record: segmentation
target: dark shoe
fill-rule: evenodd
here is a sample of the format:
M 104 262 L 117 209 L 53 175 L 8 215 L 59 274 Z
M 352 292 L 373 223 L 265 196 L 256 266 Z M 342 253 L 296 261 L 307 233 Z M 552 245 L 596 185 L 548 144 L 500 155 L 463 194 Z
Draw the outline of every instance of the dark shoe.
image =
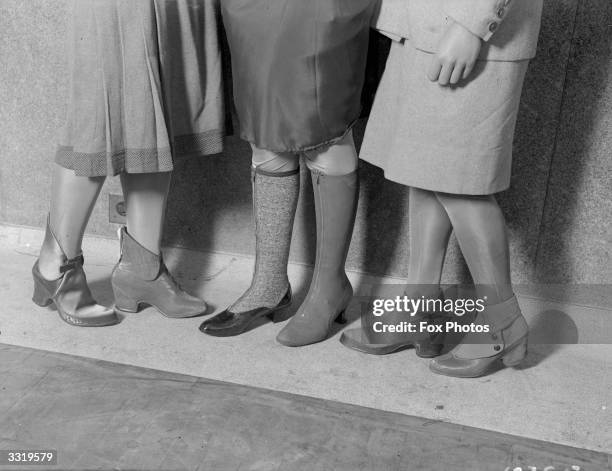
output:
M 278 305 L 272 308 L 262 307 L 248 311 L 235 313 L 228 309 L 213 317 L 205 321 L 200 325 L 199 330 L 204 333 L 212 336 L 221 337 L 226 337 L 239 335 L 247 331 L 256 320 L 266 316 L 274 320 L 274 316 L 284 309 L 290 306 L 292 301 L 292 292 L 290 286 L 288 291 Z
M 114 269 L 111 278 L 112 286 L 115 296 L 115 306 L 118 311 L 136 313 L 142 305 L 146 305 L 154 307 L 163 315 L 170 318 L 186 318 L 198 316 L 204 314 L 207 308 L 206 303 L 202 300 L 183 291 L 166 268 L 161 256 L 151 252 L 141 245 L 127 233 L 125 228 L 120 229 L 121 258 Z
M 238 335 L 258 325 L 257 320 L 267 316 L 276 318 L 277 313 L 292 303 L 292 293 L 287 274 L 287 268 L 295 214 L 299 197 L 300 181 L 299 169 L 287 172 L 271 173 L 257 168 L 252 170 L 253 214 L 256 254 L 252 280 L 249 289 L 229 308 L 204 322 L 200 327 L 200 331 L 209 335 L 222 337 Z M 273 304 L 277 304 L 272 307 L 265 307 Z
M 277 341 L 286 346 L 294 347 L 307 345 L 323 341 L 329 336 L 334 321 L 344 321 L 344 312 L 352 299 L 353 291 L 345 271 L 345 265 L 352 234 L 357 206 L 358 192 L 358 175 L 356 171 L 350 174 L 341 176 L 330 176 L 311 170 L 315 202 L 317 234 L 316 247 L 316 258 L 313 276 L 307 296 L 297 312 L 277 336 Z
M 46 307 L 53 303 L 57 309 L 60 318 L 70 325 L 84 327 L 98 327 L 118 324 L 120 320 L 113 309 L 102 306 L 96 303 L 88 286 L 83 267 L 84 259 L 82 254 L 73 259 L 68 259 L 64 253 L 47 222 L 47 227 L 43 247 L 54 251 L 62 261 L 60 269 L 61 276 L 55 280 L 46 280 L 39 271 L 39 264 L 38 259 L 32 269 L 34 284 L 33 302 L 42 307 Z
M 434 373 L 456 377 L 470 378 L 484 376 L 499 362 L 508 367 L 518 366 L 526 356 L 527 350 L 528 327 L 515 296 L 507 301 L 496 305 L 487 306 L 485 310 L 476 316 L 475 323 L 489 326 L 491 330 L 487 333 L 471 333 L 466 335 L 462 341 L 449 352 L 431 361 L 430 368 Z
M 414 333 L 404 332 L 378 332 L 374 327 L 376 323 L 381 322 L 380 318 L 375 316 L 370 309 L 361 319 L 361 328 L 344 331 L 339 341 L 347 347 L 365 353 L 376 355 L 385 355 L 413 347 L 417 356 L 424 358 L 433 358 L 439 355 L 443 347 L 443 334 Z M 418 325 L 422 322 L 438 325 L 443 321 L 437 313 L 419 312 L 407 318 L 406 312 L 391 311 L 384 315 L 384 324 L 391 325 L 398 325 L 407 320 L 414 325 Z

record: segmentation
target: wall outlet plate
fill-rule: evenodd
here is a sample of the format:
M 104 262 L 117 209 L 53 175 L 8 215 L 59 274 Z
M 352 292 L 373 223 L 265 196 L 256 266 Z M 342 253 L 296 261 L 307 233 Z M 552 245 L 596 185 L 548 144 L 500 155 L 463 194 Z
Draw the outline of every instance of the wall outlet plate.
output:
M 124 200 L 123 195 L 117 194 L 109 194 L 109 222 L 112 223 L 126 225 L 126 206 Z

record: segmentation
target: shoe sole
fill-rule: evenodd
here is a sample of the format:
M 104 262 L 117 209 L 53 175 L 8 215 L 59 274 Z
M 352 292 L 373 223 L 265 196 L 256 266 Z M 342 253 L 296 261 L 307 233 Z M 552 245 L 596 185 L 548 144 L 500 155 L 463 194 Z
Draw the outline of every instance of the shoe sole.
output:
M 135 306 L 137 306 L 135 310 L 126 308 L 122 308 L 115 305 L 114 308 L 115 312 L 119 314 L 135 314 L 148 307 L 152 307 L 159 313 L 163 316 L 167 318 L 174 319 L 191 318 L 201 316 L 205 314 L 208 307 L 204 302 L 202 306 L 202 311 L 197 313 L 186 315 L 170 315 L 164 312 L 156 306 L 145 302 L 138 301 Z
M 354 340 L 347 336 L 342 334 L 340 338 L 340 343 L 341 343 L 348 348 L 364 353 L 375 355 L 386 355 L 400 351 L 414 346 L 413 343 L 406 343 L 387 345 L 383 345 L 365 344 Z
M 106 320 L 98 321 L 100 322 L 83 321 L 79 319 L 72 316 L 68 316 L 57 309 L 57 305 L 51 300 L 44 302 L 39 302 L 33 299 L 33 302 L 37 305 L 41 307 L 48 307 L 52 305 L 56 308 L 59 316 L 62 321 L 69 325 L 77 327 L 103 327 L 115 325 L 120 323 L 120 319 L 111 317 L 111 315 L 105 316 Z
M 413 343 L 403 343 L 388 345 L 384 345 L 364 344 L 353 340 L 343 334 L 340 338 L 340 342 L 346 347 L 366 354 L 382 356 L 400 352 L 400 351 L 413 348 L 417 357 L 426 359 L 435 358 L 441 354 L 438 352 L 429 354 L 425 354 Z
M 517 360 L 509 361 L 504 357 L 512 355 L 516 349 L 520 348 L 522 344 L 526 341 L 527 337 L 525 336 L 506 349 L 508 350 L 484 366 L 484 367 L 469 374 L 451 374 L 437 370 L 430 362 L 429 369 L 434 373 L 446 376 L 458 378 L 478 378 L 486 375 L 493 371 L 497 371 L 496 367 L 501 370 L 506 367 L 517 367 L 523 362 L 527 355 L 527 349 L 526 345 L 523 355 Z

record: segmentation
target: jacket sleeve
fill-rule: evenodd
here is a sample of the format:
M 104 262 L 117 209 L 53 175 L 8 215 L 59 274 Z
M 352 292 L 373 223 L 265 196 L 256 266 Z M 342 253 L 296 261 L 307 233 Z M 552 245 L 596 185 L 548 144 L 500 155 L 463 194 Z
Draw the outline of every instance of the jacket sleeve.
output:
M 444 8 L 444 12 L 455 21 L 462 25 L 485 41 L 488 41 L 499 28 L 500 25 L 507 15 L 513 3 L 523 0 L 443 0 Z

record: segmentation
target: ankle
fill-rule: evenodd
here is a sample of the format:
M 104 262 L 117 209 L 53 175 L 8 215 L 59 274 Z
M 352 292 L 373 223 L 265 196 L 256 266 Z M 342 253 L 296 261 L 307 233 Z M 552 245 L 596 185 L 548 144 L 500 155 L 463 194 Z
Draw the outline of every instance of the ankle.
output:
M 265 282 L 262 280 L 254 279 L 250 287 L 230 308 L 237 311 L 245 311 L 260 307 L 266 307 L 271 308 L 277 305 L 286 295 L 290 286 L 288 280 L 269 280 Z
M 148 233 L 140 231 L 130 231 L 126 226 L 126 231 L 129 236 L 142 247 L 153 254 L 157 255 L 157 256 L 161 255 L 161 242 L 159 238 L 153 237 Z
M 61 277 L 60 268 L 63 262 L 63 258 L 57 254 L 52 251 L 48 251 L 43 247 L 40 252 L 38 260 L 38 269 L 40 274 L 44 278 L 48 280 L 55 280 Z
M 340 276 L 320 276 L 318 280 L 312 284 L 309 291 L 316 298 L 323 296 L 323 298 L 333 297 L 334 298 L 353 295 L 353 288 L 351 283 L 347 276 L 344 273 Z

